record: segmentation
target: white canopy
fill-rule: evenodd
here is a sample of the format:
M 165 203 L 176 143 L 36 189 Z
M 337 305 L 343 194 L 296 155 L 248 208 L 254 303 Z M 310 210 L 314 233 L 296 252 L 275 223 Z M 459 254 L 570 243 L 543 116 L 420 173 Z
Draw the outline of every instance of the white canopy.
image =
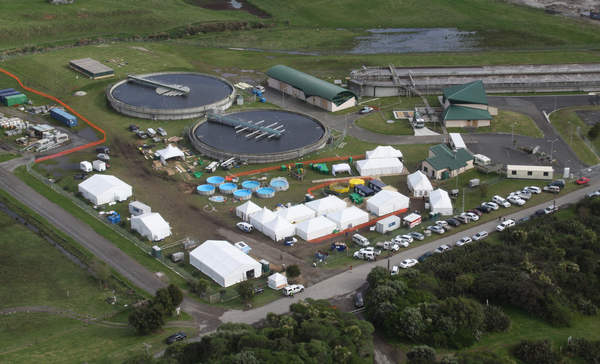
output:
M 262 210 L 257 212 L 250 215 L 250 221 L 251 225 L 253 225 L 256 230 L 263 232 L 263 225 L 268 222 L 276 218 L 277 216 L 276 214 L 269 210 L 264 206 Z
M 305 203 L 305 205 L 315 211 L 316 216 L 320 216 L 325 215 L 329 213 L 344 209 L 347 207 L 347 203 L 335 196 L 330 196 Z
M 261 211 L 261 208 L 257 205 L 251 201 L 247 201 L 247 202 L 237 207 L 236 208 L 236 215 L 245 221 L 249 220 L 249 216 L 257 212 Z
M 345 163 L 341 163 L 343 164 L 337 164 L 332 166 L 332 173 L 335 177 L 336 173 L 346 172 L 350 173 L 351 172 L 351 168 L 349 164 Z
M 289 208 L 281 209 L 274 213 L 279 216 L 292 223 L 296 223 L 310 219 L 315 217 L 315 211 L 306 206 L 302 204 L 298 204 Z
M 142 235 L 152 241 L 159 241 L 171 235 L 171 229 L 169 225 L 159 213 L 148 213 L 131 217 L 131 228 L 137 231 Z
M 381 216 L 389 214 L 393 212 L 409 208 L 409 198 L 403 195 L 398 192 L 388 191 L 382 190 L 369 199 L 367 201 L 367 209 L 378 216 Z
M 96 205 L 100 205 L 117 201 L 123 201 L 132 196 L 132 187 L 122 181 L 114 176 L 110 175 L 104 175 L 96 174 L 78 185 L 78 190 L 82 193 L 83 197 L 89 200 Z
M 308 241 L 322 237 L 331 234 L 337 227 L 335 223 L 324 216 L 320 216 L 315 218 L 296 224 L 296 234 L 300 237 L 306 241 Z
M 357 170 L 361 176 L 367 176 L 387 174 L 402 173 L 403 169 L 403 165 L 398 158 L 382 158 L 378 159 L 369 159 L 361 160 L 357 162 Z
M 250 278 L 255 278 L 260 277 L 262 265 L 243 252 L 226 241 L 218 240 L 208 240 L 189 254 L 190 264 L 201 271 L 223 287 L 227 287 Z
M 369 221 L 369 214 L 355 206 L 353 206 L 342 210 L 331 213 L 326 215 L 327 218 L 335 223 L 337 228 L 340 230 L 344 230 L 349 229 L 361 224 L 365 223 Z
M 429 194 L 430 204 L 430 210 L 433 212 L 437 212 L 443 215 L 453 215 L 453 210 L 452 203 L 450 198 L 448 192 L 441 189 L 437 189 Z
M 366 151 L 366 159 L 392 158 L 402 158 L 403 156 L 402 152 L 390 146 L 379 146 L 371 151 Z
M 160 156 L 160 159 L 162 163 L 164 163 L 169 159 L 178 157 L 185 158 L 184 154 L 180 149 L 169 144 L 165 149 L 158 150 L 157 152 Z
M 262 232 L 273 240 L 278 241 L 282 240 L 286 237 L 292 236 L 296 234 L 296 230 L 295 226 L 278 215 L 276 218 L 263 224 L 262 228 Z
M 416 171 L 416 172 L 407 176 L 407 184 L 409 189 L 413 192 L 413 196 L 418 197 L 428 196 L 431 191 L 433 191 L 433 188 L 429 180 L 426 175 L 419 170 Z
M 279 273 L 275 273 L 268 277 L 268 286 L 272 289 L 277 290 L 281 289 L 287 285 L 287 277 Z

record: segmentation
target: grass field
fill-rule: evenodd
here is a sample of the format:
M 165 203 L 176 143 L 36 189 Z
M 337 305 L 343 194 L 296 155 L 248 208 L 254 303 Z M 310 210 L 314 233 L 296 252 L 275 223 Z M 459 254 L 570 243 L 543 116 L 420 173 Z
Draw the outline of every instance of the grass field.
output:
M 513 129 L 515 137 L 519 135 L 537 138 L 543 137 L 543 134 L 532 120 L 528 117 L 519 113 L 508 111 L 499 111 L 498 115 L 493 118 L 491 127 L 480 127 L 475 131 L 478 133 L 513 133 Z M 514 123 L 514 130 L 512 126 Z
M 577 155 L 583 162 L 589 165 L 594 165 L 600 162 L 600 158 L 591 150 L 577 134 L 577 130 L 580 129 L 582 134 L 586 135 L 590 128 L 575 112 L 575 110 L 599 110 L 600 106 L 587 106 L 585 107 L 575 107 L 562 109 L 555 112 L 550 115 L 552 123 Z M 592 142 L 596 149 L 600 149 L 600 140 L 597 140 Z

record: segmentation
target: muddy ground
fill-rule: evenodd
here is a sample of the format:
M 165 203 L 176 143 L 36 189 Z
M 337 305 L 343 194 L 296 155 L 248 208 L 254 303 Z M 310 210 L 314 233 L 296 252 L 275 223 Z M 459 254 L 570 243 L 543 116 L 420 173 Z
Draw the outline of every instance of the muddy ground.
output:
M 566 15 L 575 16 L 579 16 L 579 13 L 585 11 L 593 11 L 597 12 L 600 11 L 600 2 L 596 0 L 558 0 L 560 1 L 552 0 L 507 0 L 516 4 L 529 6 L 537 8 L 556 11 Z

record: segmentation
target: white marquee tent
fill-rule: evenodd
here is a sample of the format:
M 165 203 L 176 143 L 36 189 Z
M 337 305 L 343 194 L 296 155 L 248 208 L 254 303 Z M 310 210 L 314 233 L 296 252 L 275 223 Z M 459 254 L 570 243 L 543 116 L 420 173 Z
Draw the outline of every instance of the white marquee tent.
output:
M 263 228 L 262 232 L 273 240 L 278 241 L 283 240 L 284 238 L 292 236 L 296 234 L 296 226 L 279 216 L 276 217 L 276 218 L 263 224 Z
M 330 196 L 305 203 L 305 205 L 315 211 L 316 216 L 320 216 L 325 215 L 329 213 L 344 209 L 347 207 L 347 203 L 335 196 Z
M 100 205 L 117 201 L 123 201 L 132 196 L 132 187 L 112 175 L 102 175 L 96 174 L 86 180 L 78 185 L 78 190 L 82 193 L 83 197 L 89 200 L 96 205 Z
M 137 231 L 142 235 L 153 241 L 159 241 L 171 235 L 171 229 L 169 225 L 159 213 L 148 213 L 131 217 L 131 228 Z
M 438 189 L 429 194 L 430 204 L 430 210 L 433 212 L 437 212 L 443 215 L 453 215 L 453 210 L 452 203 L 450 198 L 448 192 Z
M 367 209 L 378 216 L 386 215 L 396 211 L 409 208 L 409 198 L 403 195 L 398 192 L 388 191 L 383 190 L 379 192 L 369 199 L 367 201 Z
M 382 158 L 378 159 L 369 159 L 361 160 L 357 162 L 357 170 L 361 176 L 367 176 L 387 174 L 402 173 L 403 169 L 403 165 L 398 158 Z
M 335 223 L 324 216 L 320 216 L 315 218 L 296 224 L 296 233 L 298 236 L 306 241 L 308 241 L 322 237 L 331 234 L 337 227 Z
M 163 164 L 169 159 L 178 157 L 185 158 L 184 154 L 180 149 L 169 144 L 165 149 L 158 150 L 157 152 L 160 156 L 160 159 Z
M 251 201 L 247 201 L 247 202 L 237 207 L 236 208 L 236 215 L 245 221 L 248 221 L 250 215 L 251 215 L 262 210 L 260 207 Z
M 336 173 L 339 173 L 346 172 L 351 173 L 351 169 L 350 165 L 346 163 L 343 163 L 341 164 L 332 165 L 332 173 L 335 177 Z
M 334 222 L 339 230 L 345 230 L 367 222 L 369 221 L 369 214 L 355 206 L 354 206 L 342 210 L 327 214 L 326 217 L 330 220 Z
M 254 213 L 250 215 L 250 224 L 253 225 L 256 230 L 263 232 L 263 225 L 268 222 L 276 218 L 278 216 L 270 210 L 268 210 L 265 206 L 261 211 Z
M 268 286 L 272 289 L 277 290 L 281 289 L 287 285 L 288 285 L 287 278 L 287 277 L 279 273 L 275 273 L 268 277 Z
M 217 240 L 208 240 L 192 251 L 189 255 L 190 264 L 201 271 L 223 287 L 228 287 L 248 278 L 255 278 L 260 277 L 262 265 L 256 261 L 227 241 Z
M 407 184 L 409 189 L 413 192 L 413 196 L 418 197 L 428 196 L 431 191 L 432 193 L 433 188 L 429 180 L 426 175 L 419 170 L 416 171 L 416 172 L 407 176 Z
M 315 211 L 306 206 L 302 204 L 294 206 L 276 211 L 275 214 L 294 224 L 300 222 L 310 219 L 315 217 Z
M 379 146 L 371 151 L 366 151 L 366 159 L 392 158 L 402 158 L 403 156 L 402 152 L 390 146 Z

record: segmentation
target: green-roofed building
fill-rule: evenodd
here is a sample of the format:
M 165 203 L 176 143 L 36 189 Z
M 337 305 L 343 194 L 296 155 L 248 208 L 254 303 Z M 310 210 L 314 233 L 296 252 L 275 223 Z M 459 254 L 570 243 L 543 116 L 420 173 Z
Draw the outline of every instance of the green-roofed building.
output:
M 422 172 L 431 179 L 445 179 L 454 177 L 474 167 L 474 156 L 465 148 L 459 148 L 453 151 L 444 144 L 440 144 L 430 147 L 429 152 L 429 158 L 428 158 L 422 162 Z
M 268 86 L 294 97 L 333 112 L 355 106 L 357 101 L 357 96 L 353 92 L 341 87 L 317 78 L 283 65 L 276 65 L 267 71 L 268 81 Z
M 490 126 L 493 115 L 497 115 L 497 108 L 489 106 L 488 101 L 482 81 L 481 80 L 450 87 L 442 90 L 444 111 L 442 116 L 446 127 L 483 126 Z

